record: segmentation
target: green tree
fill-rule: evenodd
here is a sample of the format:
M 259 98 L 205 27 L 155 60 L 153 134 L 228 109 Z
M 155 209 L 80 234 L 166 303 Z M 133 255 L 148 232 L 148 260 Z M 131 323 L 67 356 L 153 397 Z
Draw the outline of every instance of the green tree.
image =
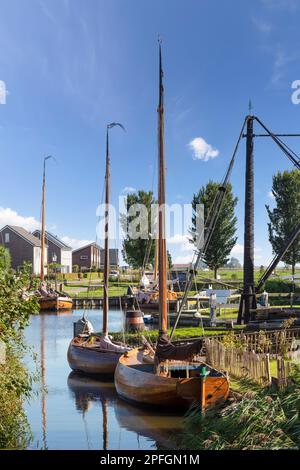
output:
M 7 270 L 10 268 L 11 264 L 11 259 L 9 251 L 3 246 L 0 246 L 0 270 Z
M 167 249 L 167 260 L 168 270 L 171 270 L 173 265 L 172 257 L 170 252 Z
M 208 267 L 213 270 L 216 279 L 218 269 L 223 266 L 228 262 L 230 254 L 237 241 L 236 235 L 235 237 L 237 220 L 235 216 L 235 208 L 238 199 L 233 195 L 232 186 L 229 184 L 223 203 L 209 246 L 205 255 L 204 260 Z M 194 245 L 196 238 L 200 236 L 197 232 L 197 205 L 204 204 L 204 219 L 206 221 L 218 190 L 219 184 L 210 180 L 206 186 L 202 186 L 198 192 L 193 197 L 192 203 L 193 211 L 191 233 L 192 237 L 191 241 Z
M 0 246 L 0 343 L 5 345 L 6 359 L 0 362 L 0 449 L 17 449 L 26 448 L 31 437 L 29 425 L 24 410 L 24 400 L 31 395 L 32 377 L 22 362 L 23 356 L 27 350 L 23 335 L 24 328 L 28 325 L 30 314 L 37 312 L 39 308 L 37 301 L 34 297 L 27 297 L 26 290 L 34 285 L 31 275 L 31 266 L 27 263 L 16 275 L 10 267 L 9 257 L 5 249 Z
M 278 253 L 282 247 L 285 240 L 292 232 L 295 227 L 299 222 L 300 218 L 300 172 L 296 170 L 280 172 L 273 176 L 272 192 L 275 199 L 275 206 L 273 210 L 267 204 L 266 207 L 270 221 L 268 224 L 269 240 L 272 246 L 274 254 Z M 295 241 L 282 260 L 284 262 L 292 267 L 292 273 L 295 274 L 295 265 L 300 262 L 300 235 Z
M 155 235 L 151 233 L 151 205 L 155 203 L 155 202 L 152 190 L 148 192 L 140 190 L 135 193 L 129 194 L 127 197 L 127 209 L 126 213 L 121 215 L 121 223 L 123 231 L 127 234 L 123 242 L 123 247 L 122 252 L 124 259 L 132 268 L 137 269 L 143 267 L 145 263 L 153 265 L 155 253 L 155 240 L 151 238 Z M 135 204 L 143 204 L 147 211 L 148 222 L 146 227 L 138 227 L 138 231 L 143 232 L 146 228 L 146 233 L 147 239 L 143 236 L 133 239 L 128 232 L 128 228 L 134 219 L 135 221 L 138 216 L 139 212 L 133 215 L 129 213 L 130 208 Z

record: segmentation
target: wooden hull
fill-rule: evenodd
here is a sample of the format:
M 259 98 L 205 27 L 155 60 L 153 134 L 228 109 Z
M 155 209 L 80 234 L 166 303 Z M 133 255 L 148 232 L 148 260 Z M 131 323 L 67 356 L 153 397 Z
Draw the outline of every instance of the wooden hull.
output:
M 152 312 L 159 311 L 159 303 L 157 302 L 151 302 L 147 303 L 143 303 L 139 304 L 139 307 L 141 311 L 148 311 Z M 173 311 L 171 312 L 177 311 L 178 300 L 169 300 L 168 303 L 168 311 Z
M 201 378 L 196 376 L 188 378 L 183 378 L 160 376 L 153 374 L 153 365 L 144 363 L 143 358 L 143 352 L 135 349 L 121 357 L 117 366 L 115 374 L 115 386 L 120 397 L 129 401 L 144 405 L 150 405 L 168 407 L 178 407 L 185 408 L 196 402 L 200 403 L 201 399 Z M 205 407 L 207 408 L 215 404 L 226 400 L 229 393 L 229 384 L 227 378 L 220 373 L 215 376 L 208 376 L 205 381 Z
M 113 376 L 120 357 L 123 355 L 121 353 L 103 350 L 97 348 L 75 345 L 73 339 L 69 345 L 67 357 L 70 367 L 73 371 L 81 372 L 88 375 Z
M 39 299 L 40 309 L 42 311 L 54 311 L 67 310 L 71 310 L 73 305 L 73 302 L 71 298 L 67 297 L 60 297 L 56 298 L 41 298 Z

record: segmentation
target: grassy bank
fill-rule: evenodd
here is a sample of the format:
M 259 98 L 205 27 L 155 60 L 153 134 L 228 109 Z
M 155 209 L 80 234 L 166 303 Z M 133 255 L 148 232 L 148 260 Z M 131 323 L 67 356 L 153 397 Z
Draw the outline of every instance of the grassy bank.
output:
M 198 338 L 204 336 L 222 335 L 226 335 L 230 333 L 229 330 L 217 328 L 213 329 L 204 329 L 204 330 L 200 327 L 190 328 L 176 328 L 174 336 L 174 340 L 178 340 Z M 143 336 L 153 343 L 155 343 L 157 339 L 158 335 L 158 330 L 146 330 L 142 332 L 132 333 L 127 333 L 123 334 L 122 332 L 114 333 L 110 333 L 115 341 L 123 341 L 125 336 L 126 341 L 130 344 L 134 346 L 139 346 L 142 342 L 141 337 Z M 243 327 L 236 327 L 237 330 L 239 330 Z M 171 330 L 167 331 L 170 335 Z
M 259 450 L 300 449 L 300 420 L 299 416 L 300 404 L 300 375 L 299 366 L 294 366 L 291 386 L 283 394 L 274 389 L 253 389 L 244 394 L 241 400 L 231 402 L 221 408 L 208 411 L 202 417 L 198 408 L 191 409 L 185 419 L 184 431 L 179 440 L 178 446 L 183 449 L 200 450 Z M 249 389 L 249 384 L 244 390 Z

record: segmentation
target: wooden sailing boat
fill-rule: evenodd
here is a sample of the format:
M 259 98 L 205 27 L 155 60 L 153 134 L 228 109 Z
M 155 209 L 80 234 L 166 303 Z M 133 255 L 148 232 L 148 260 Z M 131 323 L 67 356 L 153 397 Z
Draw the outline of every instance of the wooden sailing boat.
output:
M 50 311 L 71 310 L 73 303 L 72 299 L 68 296 L 62 295 L 57 291 L 49 292 L 44 285 L 45 275 L 45 211 L 46 187 L 46 161 L 52 157 L 48 156 L 44 158 L 43 174 L 42 197 L 42 217 L 41 240 L 41 254 L 40 277 L 41 281 L 40 296 L 38 299 L 40 307 L 40 310 L 46 311 Z
M 200 362 L 193 361 L 190 359 L 200 352 L 202 341 L 182 346 L 176 346 L 170 343 L 167 336 L 167 257 L 165 231 L 165 167 L 164 144 L 164 125 L 163 78 L 161 48 L 161 43 L 159 49 L 159 96 L 158 119 L 159 159 L 159 187 L 158 194 L 159 212 L 158 216 L 159 230 L 159 307 L 160 329 L 158 341 L 153 362 L 149 361 L 149 356 L 141 349 L 133 349 L 121 357 L 115 372 L 115 384 L 117 391 L 121 398 L 141 404 L 171 407 L 178 406 L 188 406 L 194 402 L 199 402 L 202 408 L 206 408 L 227 398 L 229 391 L 229 384 L 225 375 Z
M 124 127 L 118 123 L 112 123 L 107 126 L 106 141 L 106 164 L 105 187 L 105 236 L 104 259 L 104 285 L 103 308 L 103 324 L 102 335 L 90 334 L 86 335 L 82 334 L 74 337 L 69 345 L 68 354 L 68 361 L 71 369 L 91 375 L 113 375 L 119 359 L 121 355 L 129 349 L 123 345 L 111 342 L 108 336 L 108 323 L 109 301 L 108 293 L 109 285 L 109 214 L 110 192 L 110 167 L 109 144 L 109 129 L 115 126 Z

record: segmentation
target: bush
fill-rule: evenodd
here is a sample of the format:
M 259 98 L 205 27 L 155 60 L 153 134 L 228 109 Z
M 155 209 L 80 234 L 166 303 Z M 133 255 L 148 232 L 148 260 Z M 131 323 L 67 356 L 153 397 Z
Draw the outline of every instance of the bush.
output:
M 296 292 L 300 292 L 300 287 L 296 286 L 291 282 L 278 279 L 270 279 L 266 282 L 265 289 L 266 291 L 270 293 L 285 293 Z
M 7 357 L 6 364 L 0 366 L 0 449 L 25 449 L 28 445 L 32 437 L 29 424 L 26 417 L 23 407 L 24 397 L 29 396 L 31 388 L 31 379 L 26 369 L 21 363 L 14 353 L 10 352 Z

